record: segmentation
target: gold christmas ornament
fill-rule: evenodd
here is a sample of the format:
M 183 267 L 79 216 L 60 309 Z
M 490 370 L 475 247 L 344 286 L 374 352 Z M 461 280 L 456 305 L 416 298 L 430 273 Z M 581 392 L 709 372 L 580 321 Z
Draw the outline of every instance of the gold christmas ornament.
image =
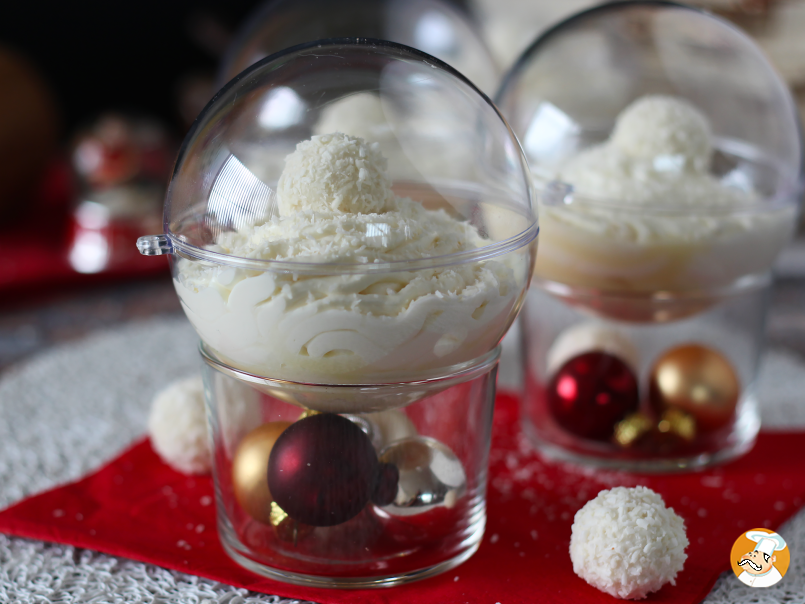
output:
M 695 427 L 701 432 L 709 432 L 722 427 L 729 423 L 733 417 L 740 394 L 740 383 L 735 371 L 729 361 L 719 352 L 697 344 L 689 344 L 676 347 L 668 351 L 659 358 L 650 372 L 649 395 L 651 403 L 656 412 L 660 414 L 671 408 L 691 415 L 695 420 Z
M 272 497 L 268 487 L 267 472 L 269 456 L 276 440 L 292 422 L 278 421 L 261 425 L 250 432 L 242 439 L 234 455 L 232 466 L 232 476 L 234 495 L 239 504 L 247 514 L 259 522 L 269 525 L 273 525 L 271 514 Z
M 633 413 L 616 424 L 614 432 L 614 439 L 616 443 L 625 448 L 637 448 L 653 454 L 672 454 L 696 437 L 696 421 L 690 414 L 675 408 L 669 408 L 664 411 L 658 419 L 641 412 Z
M 299 540 L 304 538 L 313 532 L 314 527 L 300 523 L 292 519 L 276 502 L 272 501 L 270 505 L 269 519 L 270 523 L 275 529 L 275 533 L 280 540 L 292 543 L 296 545 Z
M 680 437 L 686 441 L 691 441 L 695 438 L 696 432 L 696 420 L 689 414 L 677 408 L 669 408 L 663 412 L 657 425 L 657 431 L 663 434 L 668 434 Z
M 655 425 L 649 417 L 642 413 L 637 412 L 629 415 L 615 425 L 614 434 L 614 438 L 617 443 L 624 447 L 630 447 L 649 432 Z

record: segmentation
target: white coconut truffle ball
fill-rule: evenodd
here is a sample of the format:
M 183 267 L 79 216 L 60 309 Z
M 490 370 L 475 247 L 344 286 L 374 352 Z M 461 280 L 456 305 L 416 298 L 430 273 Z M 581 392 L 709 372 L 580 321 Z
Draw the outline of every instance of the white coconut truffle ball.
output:
M 661 496 L 644 486 L 633 488 L 617 487 L 600 493 L 577 512 L 573 523 L 570 544 L 570 555 L 575 573 L 596 588 L 618 598 L 639 600 L 669 582 L 673 585 L 678 572 L 682 570 L 687 556 L 684 550 L 689 545 L 683 520 L 670 508 L 666 507 Z
M 551 376 L 569 360 L 581 354 L 594 351 L 605 352 L 617 357 L 623 361 L 637 374 L 639 367 L 639 354 L 634 344 L 624 335 L 619 331 L 601 323 L 592 321 L 575 325 L 562 332 L 550 348 L 546 358 L 546 373 Z
M 315 135 L 309 140 L 300 142 L 293 153 L 286 158 L 286 164 L 278 183 L 278 208 L 281 215 L 286 216 L 305 210 L 322 211 L 328 210 L 346 213 L 380 213 L 393 208 L 395 199 L 391 189 L 391 182 L 386 173 L 387 163 L 380 151 L 378 143 L 367 143 L 361 138 L 341 133 Z
M 177 471 L 187 474 L 205 474 L 211 470 L 211 453 L 208 440 L 203 385 L 201 377 L 197 376 L 174 382 L 157 394 L 153 401 L 148 423 L 150 436 L 153 448 L 165 462 Z
M 316 126 L 317 134 L 323 134 L 335 132 L 342 132 L 354 137 L 359 137 L 368 142 L 377 142 L 390 139 L 395 141 L 395 137 L 386 119 L 381 100 L 377 94 L 367 93 L 358 93 L 338 100 L 328 105 L 322 109 L 321 116 Z
M 650 95 L 639 98 L 622 111 L 618 117 L 610 141 L 612 145 L 626 155 L 636 159 L 653 160 L 661 156 L 669 157 L 669 165 L 674 164 L 674 159 L 678 157 L 684 158 L 687 167 L 703 173 L 708 170 L 712 153 L 711 131 L 707 118 L 697 109 L 689 103 L 679 98 L 659 95 Z

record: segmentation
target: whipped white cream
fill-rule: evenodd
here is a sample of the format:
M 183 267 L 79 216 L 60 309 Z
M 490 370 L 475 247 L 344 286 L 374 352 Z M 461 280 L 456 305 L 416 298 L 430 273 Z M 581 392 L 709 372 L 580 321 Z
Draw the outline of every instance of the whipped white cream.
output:
M 708 173 L 713 152 L 709 122 L 697 109 L 674 97 L 652 96 L 640 98 L 621 113 L 609 141 L 577 154 L 559 168 L 557 178 L 574 186 L 574 201 L 568 205 L 542 204 L 540 210 L 542 231 L 540 251 L 535 270 L 538 276 L 563 283 L 617 292 L 702 291 L 726 286 L 743 276 L 767 270 L 794 230 L 794 209 L 763 210 L 755 190 L 727 186 Z
M 365 265 L 426 258 L 471 250 L 488 244 L 471 224 L 457 220 L 442 210 L 429 210 L 409 199 L 394 197 L 385 176 L 384 163 L 375 146 L 343 134 L 317 136 L 298 145 L 297 151 L 289 156 L 278 187 L 280 215 L 221 234 L 210 250 L 243 258 L 322 263 L 322 274 L 248 270 L 181 259 L 174 283 L 187 315 L 202 338 L 222 359 L 242 369 L 277 379 L 318 383 L 370 383 L 415 379 L 423 374 L 480 357 L 494 347 L 507 329 L 526 277 L 500 261 L 463 263 L 442 268 L 354 273 L 339 272 L 338 264 Z

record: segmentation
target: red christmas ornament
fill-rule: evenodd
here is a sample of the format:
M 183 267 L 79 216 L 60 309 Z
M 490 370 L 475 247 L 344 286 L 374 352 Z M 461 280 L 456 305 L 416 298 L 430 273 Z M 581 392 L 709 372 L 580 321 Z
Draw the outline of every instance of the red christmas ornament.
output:
M 355 423 L 337 414 L 321 413 L 297 421 L 282 433 L 272 448 L 268 464 L 268 485 L 275 502 L 294 520 L 312 526 L 333 526 L 350 520 L 361 511 L 374 493 L 378 477 L 378 458 L 371 441 Z
M 388 505 L 394 501 L 397 495 L 399 479 L 399 470 L 395 465 L 387 463 L 380 463 L 378 470 L 376 484 L 372 498 L 373 503 L 381 507 Z
M 569 432 L 584 438 L 598 440 L 608 440 L 612 437 L 615 425 L 627 415 L 637 410 L 639 402 L 638 385 L 636 377 L 628 365 L 614 355 L 598 351 L 581 354 L 569 360 L 557 371 L 548 384 L 547 393 L 548 406 L 557 423 Z

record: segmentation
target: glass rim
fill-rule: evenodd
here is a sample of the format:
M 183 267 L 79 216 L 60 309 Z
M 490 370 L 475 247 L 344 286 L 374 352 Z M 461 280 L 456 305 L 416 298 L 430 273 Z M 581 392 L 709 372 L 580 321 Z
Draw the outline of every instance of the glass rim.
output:
M 326 389 L 342 393 L 352 391 L 356 393 L 369 390 L 374 391 L 378 389 L 404 391 L 408 389 L 419 389 L 425 386 L 436 386 L 445 387 L 471 380 L 492 370 L 499 362 L 502 348 L 500 344 L 480 357 L 459 365 L 456 369 L 447 374 L 416 380 L 397 382 L 359 383 L 345 383 L 329 384 L 300 382 L 266 377 L 237 368 L 218 359 L 204 341 L 200 339 L 198 348 L 203 361 L 212 368 L 228 376 L 241 381 L 292 391 L 301 391 L 313 389 Z
M 528 229 L 510 238 L 472 250 L 410 260 L 400 260 L 370 263 L 302 262 L 291 260 L 280 260 L 248 258 L 230 255 L 205 249 L 187 242 L 182 237 L 169 232 L 165 236 L 170 240 L 171 252 L 187 260 L 207 262 L 241 269 L 314 275 L 333 274 L 368 274 L 415 271 L 429 269 L 438 269 L 491 260 L 518 250 L 527 246 L 537 239 L 540 230 L 536 220 Z
M 584 299 L 593 299 L 628 302 L 633 301 L 643 302 L 649 299 L 656 304 L 686 302 L 692 302 L 700 300 L 709 300 L 715 297 L 724 298 L 743 295 L 749 291 L 755 291 L 766 287 L 772 283 L 772 274 L 769 270 L 758 273 L 746 275 L 727 285 L 713 289 L 669 290 L 615 290 L 595 288 L 568 284 L 545 278 L 535 275 L 532 279 L 532 286 L 540 289 L 561 298 Z
M 801 179 L 793 186 L 786 187 L 773 196 L 767 197 L 759 197 L 753 201 L 732 203 L 719 206 L 707 205 L 683 205 L 668 203 L 638 204 L 605 197 L 600 197 L 576 191 L 572 184 L 556 179 L 533 175 L 534 187 L 539 208 L 572 211 L 577 208 L 627 213 L 637 216 L 673 218 L 708 217 L 725 217 L 762 214 L 771 214 L 787 210 L 796 210 L 799 205 L 799 197 L 805 189 L 805 179 Z M 739 192 L 743 190 L 724 187 Z

